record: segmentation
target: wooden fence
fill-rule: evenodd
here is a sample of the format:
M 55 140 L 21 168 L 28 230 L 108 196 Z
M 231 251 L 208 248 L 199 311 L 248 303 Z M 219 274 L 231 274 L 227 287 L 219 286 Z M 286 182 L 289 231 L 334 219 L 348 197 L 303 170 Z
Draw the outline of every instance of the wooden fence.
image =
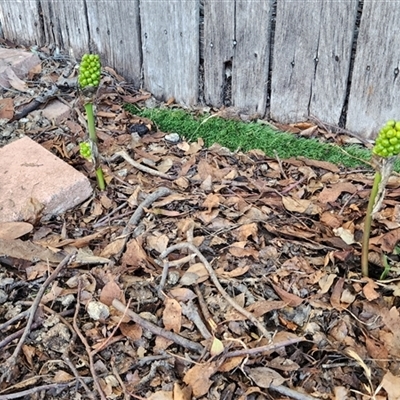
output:
M 400 39 L 399 33 L 400 9 L 399 2 L 382 0 L 78 0 L 0 0 L 0 35 L 15 43 L 25 45 L 55 45 L 65 52 L 72 52 L 78 58 L 87 51 L 100 52 L 103 62 L 114 68 L 129 81 L 152 92 L 158 98 L 174 97 L 180 103 L 188 105 L 205 104 L 216 106 L 228 105 L 284 123 L 302 121 L 312 115 L 327 123 L 346 128 L 367 138 L 373 138 L 376 131 L 387 119 L 400 119 L 399 97 Z

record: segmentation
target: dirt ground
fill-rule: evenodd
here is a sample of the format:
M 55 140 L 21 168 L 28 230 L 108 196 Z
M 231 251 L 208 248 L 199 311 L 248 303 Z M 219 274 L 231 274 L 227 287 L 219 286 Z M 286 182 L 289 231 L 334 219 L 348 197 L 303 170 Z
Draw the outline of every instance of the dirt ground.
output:
M 346 170 L 330 163 L 299 158 L 287 160 L 269 158 L 257 149 L 247 153 L 232 152 L 216 144 L 206 149 L 201 140 L 191 143 L 158 130 L 151 121 L 131 115 L 122 109 L 124 102 L 141 105 L 154 101 L 149 93 L 136 91 L 110 68 L 105 68 L 97 99 L 97 131 L 107 186 L 79 207 L 42 223 L 39 207 L 33 208 L 28 222 L 32 230 L 6 242 L 8 250 L 0 249 L 0 399 L 150 399 L 155 400 L 234 399 L 379 399 L 398 400 L 400 391 L 400 337 L 398 248 L 400 180 L 396 173 L 391 177 L 383 206 L 372 226 L 371 261 L 387 253 L 392 267 L 388 280 L 378 281 L 381 268 L 371 263 L 371 278 L 363 278 L 359 269 L 364 217 L 374 174 L 368 169 Z M 6 125 L 8 134 L 1 136 L 2 145 L 24 133 L 96 182 L 92 165 L 79 156 L 79 143 L 86 138 L 84 111 L 74 86 L 58 86 L 61 77 L 76 81 L 75 61 L 63 57 L 56 59 L 43 51 L 41 68 L 26 83 L 36 97 L 54 84 L 59 88 L 53 95 L 72 107 L 71 117 L 57 126 L 39 115 L 19 117 L 33 96 L 15 89 L 3 91 L 2 99 L 11 98 L 14 109 Z M 312 131 L 325 140 L 343 141 L 343 137 L 316 127 Z M 298 132 L 314 127 L 308 123 L 286 127 Z

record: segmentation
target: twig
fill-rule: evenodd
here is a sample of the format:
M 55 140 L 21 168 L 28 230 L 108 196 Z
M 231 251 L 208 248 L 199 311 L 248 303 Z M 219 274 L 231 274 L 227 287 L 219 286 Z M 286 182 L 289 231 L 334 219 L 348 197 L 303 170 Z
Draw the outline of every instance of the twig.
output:
M 160 187 L 154 192 L 147 196 L 147 198 L 140 204 L 138 206 L 134 213 L 131 217 L 123 230 L 122 235 L 124 241 L 119 252 L 115 255 L 115 259 L 118 260 L 124 250 L 127 243 L 132 232 L 134 227 L 138 224 L 144 212 L 144 209 L 147 208 L 155 201 L 159 198 L 165 196 L 169 195 L 173 192 L 171 190 L 165 187 Z
M 76 385 L 75 381 L 67 383 L 57 383 L 44 385 L 40 386 L 36 386 L 27 390 L 15 393 L 0 395 L 0 400 L 8 400 L 15 399 L 27 396 L 30 398 L 30 395 L 46 390 L 53 389 L 60 389 L 66 387 L 71 387 Z M 89 378 L 85 378 L 86 381 Z
M 113 307 L 119 311 L 124 313 L 126 309 L 126 315 L 133 321 L 149 331 L 154 334 L 165 338 L 170 340 L 179 345 L 190 350 L 200 353 L 204 350 L 203 346 L 197 343 L 183 337 L 175 333 L 164 329 L 144 319 L 137 314 L 133 311 L 129 309 L 122 303 L 118 300 L 114 299 L 112 303 Z
M 184 242 L 172 246 L 166 249 L 160 256 L 161 259 L 165 258 L 172 252 L 176 250 L 188 249 L 189 250 L 196 254 L 199 259 L 203 264 L 208 272 L 213 283 L 224 298 L 232 307 L 238 311 L 254 324 L 259 330 L 266 338 L 270 338 L 271 336 L 264 326 L 260 323 L 254 315 L 246 310 L 238 304 L 236 303 L 234 299 L 229 296 L 225 290 L 221 285 L 213 269 L 207 260 L 197 248 L 192 244 Z
M 205 340 L 212 338 L 212 334 L 211 334 L 201 318 L 199 314 L 192 301 L 189 301 L 188 304 L 183 303 L 182 305 L 181 303 L 182 310 L 182 314 L 186 316 L 189 320 L 193 322 Z
M 79 374 L 75 366 L 70 359 L 67 354 L 64 354 L 62 358 L 63 360 L 68 366 L 74 375 L 76 379 L 80 382 L 82 386 L 85 390 L 89 398 L 93 400 L 96 400 L 96 398 L 81 376 Z
M 204 318 L 207 323 L 212 331 L 215 332 L 217 326 L 210 313 L 207 306 L 202 293 L 197 283 L 196 282 L 193 286 L 193 287 L 197 296 L 199 305 Z
M 111 363 L 113 375 L 114 375 L 118 382 L 121 387 L 124 394 L 124 400 L 130 400 L 129 394 L 127 392 L 126 387 L 123 381 L 120 376 L 116 366 L 114 360 L 112 360 Z
M 152 193 L 140 204 L 138 206 L 133 215 L 132 215 L 123 231 L 123 235 L 129 234 L 133 227 L 137 225 L 141 218 L 145 208 L 147 208 L 154 202 L 159 198 L 172 194 L 172 192 L 169 188 L 163 187 L 159 187 L 156 191 Z
M 277 151 L 275 150 L 274 149 L 274 154 L 277 161 L 279 165 L 281 172 L 285 179 L 289 179 L 288 178 L 284 170 L 282 162 L 279 156 Z
M 13 368 L 15 365 L 19 354 L 27 337 L 30 332 L 34 317 L 40 302 L 41 301 L 45 291 L 51 282 L 56 278 L 59 273 L 69 262 L 75 254 L 75 252 L 67 255 L 58 265 L 51 275 L 48 277 L 39 290 L 35 299 L 30 309 L 30 314 L 23 334 L 16 347 L 12 356 L 8 359 L 3 367 L 3 372 L 0 378 L 0 381 L 6 380 L 8 382 L 12 372 Z
M 137 169 L 141 171 L 152 175 L 155 176 L 163 178 L 163 179 L 172 180 L 176 179 L 176 177 L 165 174 L 161 172 L 145 166 L 139 163 L 134 160 L 124 151 L 120 151 L 116 153 L 115 152 L 115 156 L 119 156 L 121 157 L 130 164 Z
M 225 357 L 228 358 L 242 356 L 257 354 L 274 351 L 280 348 L 295 344 L 302 341 L 306 341 L 305 337 L 298 337 L 296 338 L 288 339 L 288 340 L 276 343 L 269 344 L 264 346 L 248 349 L 239 350 L 226 353 Z
M 21 328 L 21 329 L 11 334 L 5 338 L 0 342 L 0 349 L 4 347 L 9 343 L 14 340 L 21 337 L 24 332 L 25 328 Z M 55 313 L 52 309 L 53 313 L 54 313 L 58 315 L 63 322 L 66 321 L 63 317 L 68 315 L 71 314 L 71 310 L 66 310 L 60 313 Z M 36 329 L 43 325 L 43 321 L 37 321 L 39 322 L 34 322 L 31 327 L 31 331 Z M 31 305 L 34 303 L 32 302 L 18 302 L 18 304 L 27 305 Z M 25 315 L 23 316 L 28 315 L 30 310 L 29 309 L 18 315 Z M 42 306 L 45 310 L 49 308 L 43 305 Z
M 292 398 L 296 400 L 319 400 L 315 397 L 314 397 L 307 395 L 286 387 L 287 386 L 279 385 L 281 386 L 270 385 L 269 389 L 273 390 L 281 394 Z
M 111 334 L 106 340 L 101 343 L 99 347 L 95 349 L 91 352 L 93 356 L 106 347 L 107 345 L 111 340 L 120 326 L 126 314 L 125 310 L 124 313 L 120 319 L 119 319 L 118 323 Z M 126 311 L 129 307 L 131 302 L 131 299 L 130 298 L 126 307 Z
M 99 383 L 95 368 L 94 367 L 94 362 L 90 347 L 86 339 L 80 331 L 77 324 L 77 316 L 79 311 L 80 305 L 81 280 L 80 279 L 78 285 L 77 302 L 75 312 L 73 320 L 73 326 L 76 332 L 84 346 L 86 351 L 89 358 L 89 366 L 92 377 L 94 381 L 94 384 L 102 400 L 107 400 L 105 395 Z

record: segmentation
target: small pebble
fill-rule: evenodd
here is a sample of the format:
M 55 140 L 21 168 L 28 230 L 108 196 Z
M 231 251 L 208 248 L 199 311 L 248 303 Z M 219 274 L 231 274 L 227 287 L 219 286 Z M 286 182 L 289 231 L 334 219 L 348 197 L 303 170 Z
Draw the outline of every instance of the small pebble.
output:
M 170 143 L 175 144 L 179 142 L 180 142 L 180 138 L 179 134 L 175 133 L 170 133 L 172 134 L 169 134 L 164 137 L 166 141 Z
M 100 302 L 94 301 L 92 301 L 88 303 L 87 307 L 87 311 L 90 317 L 94 320 L 98 320 L 102 319 L 103 320 L 107 318 L 108 318 L 109 314 L 110 314 L 109 309 L 106 305 Z

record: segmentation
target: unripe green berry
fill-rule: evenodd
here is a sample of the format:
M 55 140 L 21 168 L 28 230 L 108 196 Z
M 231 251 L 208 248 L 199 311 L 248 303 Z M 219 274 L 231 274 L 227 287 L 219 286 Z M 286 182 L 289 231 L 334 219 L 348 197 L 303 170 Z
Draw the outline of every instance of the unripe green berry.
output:
M 380 131 L 376 140 L 375 145 L 373 148 L 373 153 L 379 156 L 384 157 L 391 157 L 400 154 L 400 121 L 389 120 L 385 125 Z
M 96 87 L 99 85 L 101 72 L 101 66 L 100 59 L 99 55 L 90 54 L 83 55 L 79 70 L 79 75 L 78 79 L 79 85 L 82 89 L 89 86 Z

